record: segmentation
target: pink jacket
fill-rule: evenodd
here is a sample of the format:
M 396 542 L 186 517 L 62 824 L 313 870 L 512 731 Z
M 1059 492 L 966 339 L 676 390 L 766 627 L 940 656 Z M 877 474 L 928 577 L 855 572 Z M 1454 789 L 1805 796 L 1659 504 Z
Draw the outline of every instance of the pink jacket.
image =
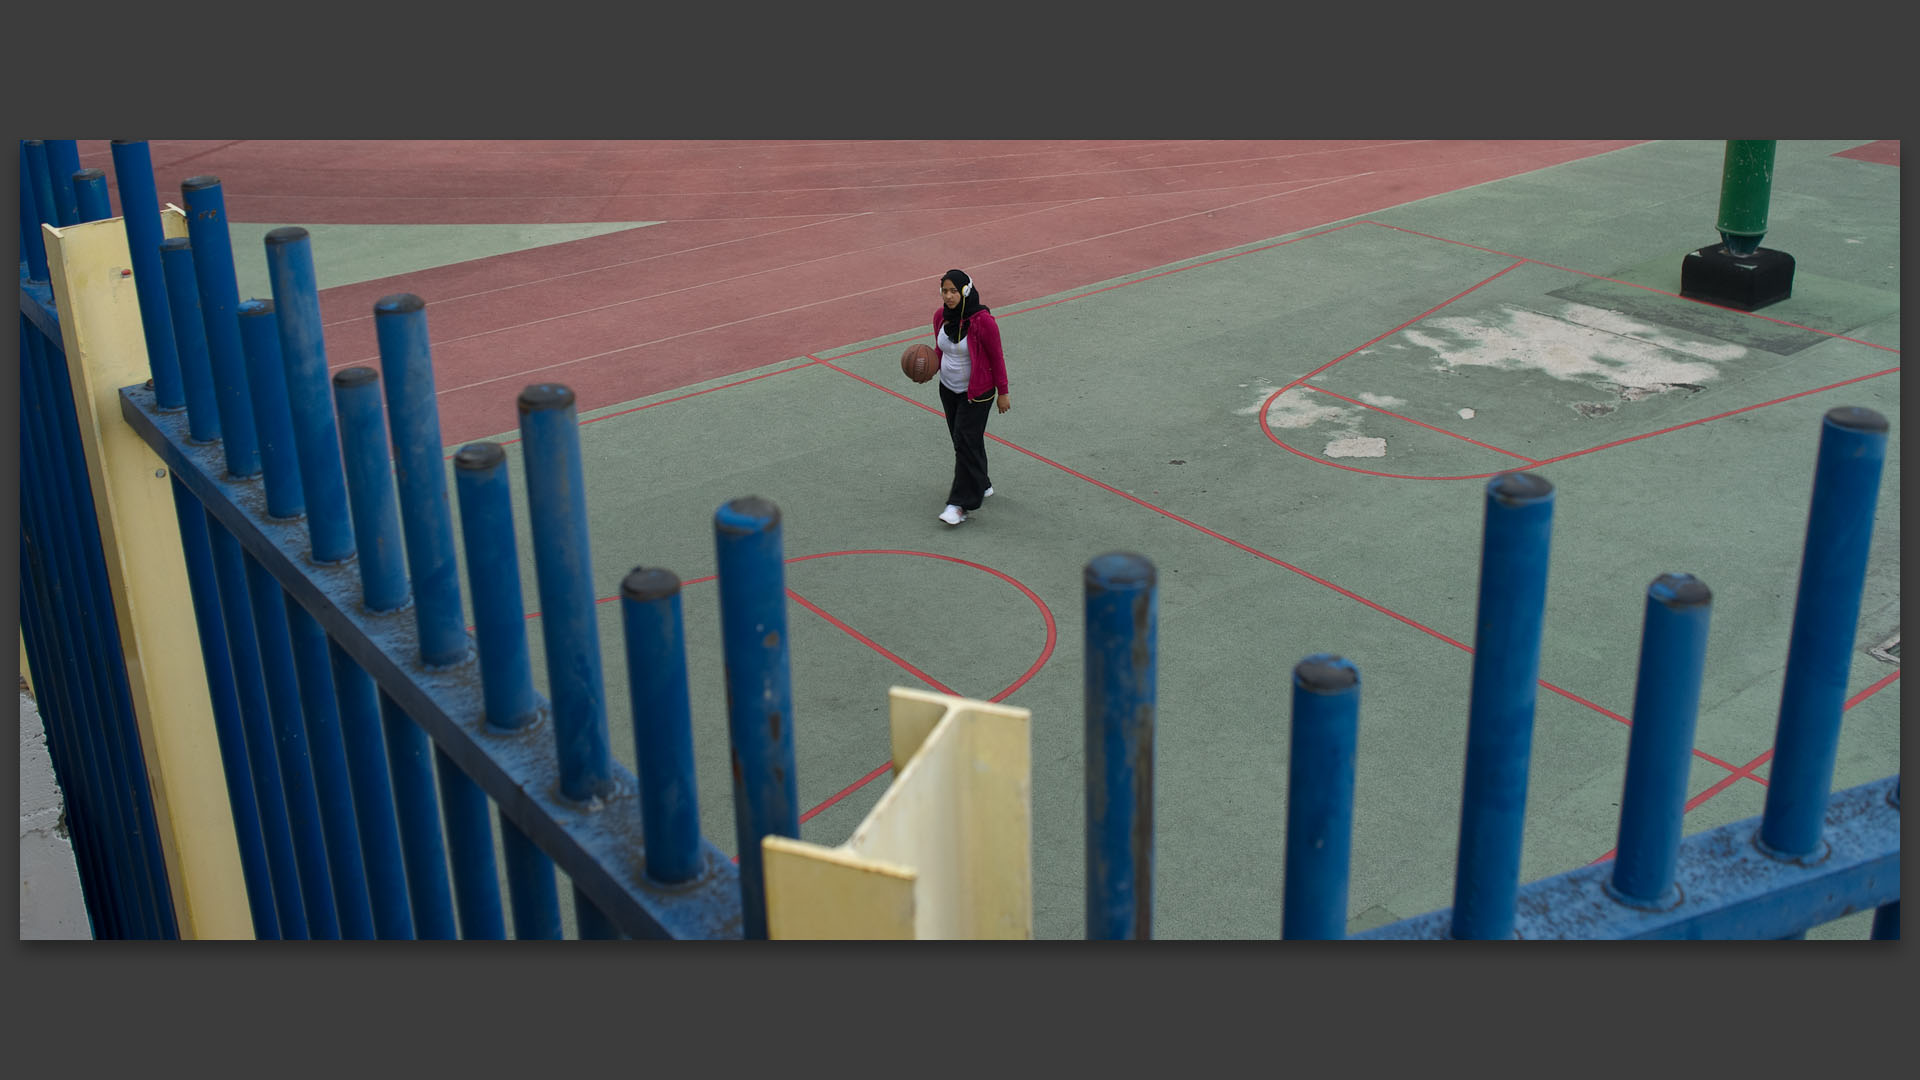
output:
M 967 319 L 966 341 L 972 364 L 967 397 L 978 401 L 988 396 L 990 390 L 1003 394 L 1010 394 L 1000 337 L 995 320 L 989 311 L 979 311 Z M 932 325 L 936 339 L 945 321 L 946 309 L 942 306 L 936 310 Z

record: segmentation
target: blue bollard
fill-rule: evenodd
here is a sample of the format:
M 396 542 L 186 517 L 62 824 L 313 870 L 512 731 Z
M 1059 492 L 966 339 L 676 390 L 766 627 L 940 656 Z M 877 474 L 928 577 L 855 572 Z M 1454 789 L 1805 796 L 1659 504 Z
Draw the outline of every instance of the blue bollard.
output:
M 129 248 L 157 407 L 162 410 L 177 410 L 186 407 L 166 288 L 159 252 L 162 235 L 149 148 L 145 141 L 115 140 L 110 146 Z
M 286 596 L 278 583 L 251 555 L 242 554 L 275 748 L 309 935 L 316 940 L 339 939 L 340 933 L 327 846 L 313 772 L 287 617 Z
M 468 574 L 473 596 L 476 641 L 480 664 L 485 716 L 490 724 L 505 730 L 518 729 L 533 719 L 539 706 L 531 677 L 523 598 L 512 514 L 510 485 L 503 448 L 498 443 L 482 442 L 461 447 L 454 459 Z
M 257 639 L 249 602 L 241 546 L 209 512 L 201 508 L 212 552 L 219 597 L 239 700 L 245 746 L 254 785 L 282 937 L 291 940 L 307 940 L 309 935 L 283 781 L 279 766 Z
M 1798 591 L 1759 841 L 1764 849 L 1782 858 L 1797 859 L 1818 855 L 1856 635 L 1878 492 L 1888 436 L 1888 421 L 1878 413 L 1864 408 L 1842 407 L 1829 410 L 1823 419 Z
M 306 229 L 293 227 L 271 230 L 264 239 L 289 404 L 306 507 L 312 560 L 323 564 L 344 562 L 355 554 L 355 536 L 342 469 L 342 458 L 329 383 L 310 241 Z
M 248 758 L 238 696 L 219 599 L 206 515 L 197 498 L 174 476 L 171 485 L 202 656 L 209 687 L 214 726 L 256 939 L 273 940 L 281 936 L 263 830 Z
M 77 197 L 71 182 L 72 178 L 81 168 L 76 139 L 45 140 L 47 178 L 52 195 L 56 223 L 63 228 L 78 224 L 84 220 L 80 215 Z
M 421 940 L 450 940 L 458 938 L 431 758 L 433 750 L 430 738 L 383 690 L 378 696 L 397 817 L 416 934 Z
M 498 813 L 505 856 L 515 938 L 521 940 L 560 940 L 563 936 L 563 927 L 552 861 L 503 813 Z
M 1346 658 L 1319 653 L 1303 659 L 1293 671 L 1282 938 L 1332 940 L 1346 938 L 1360 678 L 1357 667 Z
M 402 512 L 408 569 L 413 592 L 422 663 L 430 667 L 449 666 L 467 659 L 469 645 L 463 616 L 424 304 L 417 295 L 401 294 L 381 298 L 373 310 L 391 428 L 394 467 Z
M 325 634 L 313 617 L 296 602 L 285 604 L 287 630 L 293 653 L 319 814 L 324 834 L 340 937 L 349 940 L 372 940 L 379 935 L 373 918 L 364 858 L 356 821 L 351 780 L 346 758 Z
M 374 680 L 330 638 L 326 642 L 336 695 L 342 743 L 352 790 L 374 924 L 379 939 L 412 939 L 415 931 L 380 713 L 380 698 Z
M 1647 594 L 1615 865 L 1608 886 L 1615 898 L 1637 907 L 1664 908 L 1680 901 L 1675 880 L 1711 613 L 1711 594 L 1706 585 L 1690 574 L 1663 574 L 1650 584 Z
M 1506 473 L 1487 484 L 1463 800 L 1451 933 L 1456 939 L 1505 939 L 1513 935 L 1523 832 L 1554 499 L 1551 483 L 1531 473 Z
M 800 833 L 781 519 L 777 507 L 767 499 L 748 497 L 730 501 L 716 510 L 715 527 L 719 598 L 733 770 L 737 854 L 742 896 L 743 937 L 750 940 L 768 937 L 761 840 L 768 835 L 797 838 Z
M 640 790 L 646 871 L 653 879 L 670 885 L 690 881 L 699 874 L 702 862 L 680 579 L 668 570 L 635 568 L 622 583 L 622 608 Z
M 189 437 L 195 443 L 210 444 L 220 440 L 222 433 L 220 412 L 200 308 L 199 292 L 194 269 L 194 256 L 189 239 L 176 237 L 163 240 L 159 246 L 189 423 Z
M 84 223 L 104 220 L 111 217 L 111 204 L 105 180 L 105 172 L 97 168 L 80 169 L 72 174 L 71 181 L 77 205 L 78 221 Z
M 1083 570 L 1085 625 L 1084 705 L 1086 898 L 1086 936 L 1088 940 L 1149 940 L 1152 936 L 1154 857 L 1154 779 L 1157 684 L 1157 573 L 1151 561 L 1140 555 L 1117 552 L 1094 557 Z
M 213 376 L 223 444 L 229 475 L 236 477 L 258 476 L 261 466 L 243 350 L 237 318 L 238 301 L 229 230 L 219 180 L 210 176 L 197 176 L 182 183 L 196 285 L 198 289 L 208 355 Z
M 41 230 L 42 217 L 39 207 L 38 195 L 33 180 L 33 164 L 27 148 L 27 143 L 23 141 L 20 148 L 20 217 L 21 239 L 28 268 L 29 280 L 44 283 L 49 281 L 49 271 L 46 257 L 44 237 Z
M 279 345 L 277 323 L 272 302 L 251 298 L 237 305 L 237 319 L 246 365 L 246 379 L 252 405 L 269 518 L 285 520 L 300 518 L 305 512 L 297 449 L 286 390 L 285 373 Z
M 517 399 L 525 450 L 524 466 L 544 638 L 562 794 L 575 802 L 590 803 L 612 792 L 613 781 L 579 439 L 573 391 L 561 385 L 541 384 L 527 387 Z
M 23 190 L 31 183 L 33 195 L 33 207 L 38 215 L 32 230 L 36 237 L 41 235 L 40 225 L 60 227 L 64 224 L 61 220 L 51 175 L 46 143 L 41 140 L 27 140 L 24 145 L 28 172 L 23 177 Z M 43 275 L 39 280 L 47 280 Z
M 432 754 L 443 802 L 457 913 L 463 939 L 500 940 L 506 937 L 486 794 L 437 746 Z
M 401 548 L 396 505 L 377 372 L 369 367 L 349 367 L 333 377 L 359 566 L 366 609 L 374 614 L 398 611 L 407 603 L 409 594 Z

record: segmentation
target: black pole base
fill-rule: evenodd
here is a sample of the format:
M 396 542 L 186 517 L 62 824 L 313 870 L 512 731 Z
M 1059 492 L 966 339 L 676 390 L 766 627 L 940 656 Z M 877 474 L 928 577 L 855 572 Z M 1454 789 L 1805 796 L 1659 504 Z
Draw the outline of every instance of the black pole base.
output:
M 1746 311 L 1752 311 L 1790 297 L 1796 260 L 1787 253 L 1764 248 L 1747 255 L 1733 255 L 1720 243 L 1689 252 L 1683 260 L 1681 296 Z

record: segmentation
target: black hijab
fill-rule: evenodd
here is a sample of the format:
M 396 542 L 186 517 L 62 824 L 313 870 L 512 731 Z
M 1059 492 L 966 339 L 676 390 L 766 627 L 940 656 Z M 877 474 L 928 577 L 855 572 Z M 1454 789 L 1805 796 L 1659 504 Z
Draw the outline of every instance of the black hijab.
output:
M 980 301 L 978 290 L 971 288 L 971 279 L 963 270 L 953 269 L 943 274 L 941 280 L 952 282 L 965 293 L 958 309 L 945 309 L 945 328 L 948 338 L 956 343 L 964 340 L 967 327 L 967 321 L 973 314 L 991 310 Z

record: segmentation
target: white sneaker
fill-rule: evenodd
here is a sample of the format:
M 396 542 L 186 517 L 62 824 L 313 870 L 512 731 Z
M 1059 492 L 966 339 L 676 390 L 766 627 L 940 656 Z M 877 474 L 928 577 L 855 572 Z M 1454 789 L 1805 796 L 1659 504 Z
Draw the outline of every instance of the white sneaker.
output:
M 994 488 L 990 486 L 983 492 L 983 497 L 991 497 L 994 493 Z
M 956 526 L 965 520 L 966 514 L 955 504 L 948 504 L 938 518 L 951 526 Z

